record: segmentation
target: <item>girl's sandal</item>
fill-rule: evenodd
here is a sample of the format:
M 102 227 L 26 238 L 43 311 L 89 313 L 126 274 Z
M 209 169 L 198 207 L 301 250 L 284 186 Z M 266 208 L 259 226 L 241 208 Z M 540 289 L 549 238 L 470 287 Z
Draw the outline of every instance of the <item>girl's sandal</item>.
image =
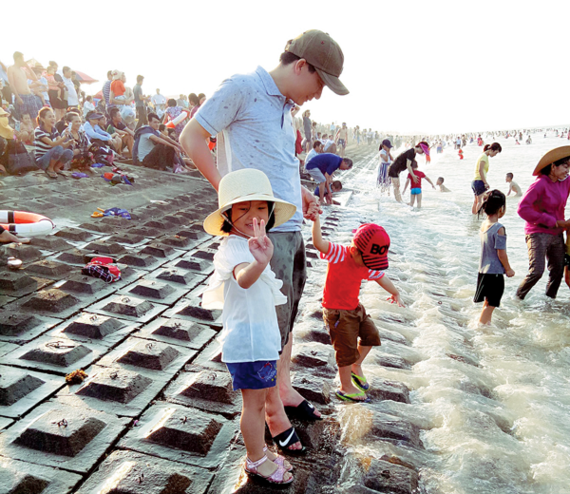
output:
M 358 388 L 362 391 L 368 391 L 370 388 L 370 384 L 368 383 L 366 378 L 362 376 L 359 376 L 353 372 L 351 372 L 351 377 L 352 381 L 355 385 Z
M 57 179 L 57 173 L 53 171 L 47 170 L 45 170 L 46 175 L 51 179 Z
M 287 473 L 283 466 L 276 464 L 277 468 L 270 476 L 265 476 L 259 472 L 258 467 L 269 460 L 265 454 L 259 461 L 253 462 L 246 456 L 246 461 L 244 467 L 245 472 L 250 475 L 259 477 L 268 482 L 274 484 L 289 484 L 293 482 L 293 475 L 287 480 L 284 479 L 286 473 Z
M 266 455 L 268 450 L 269 451 L 274 454 L 275 454 L 276 458 L 269 461 L 273 461 L 276 464 L 283 467 L 284 468 L 286 472 L 290 472 L 293 470 L 293 466 L 282 456 L 276 454 L 269 450 L 268 449 L 267 445 L 265 445 L 263 449 L 264 454 L 265 453 Z

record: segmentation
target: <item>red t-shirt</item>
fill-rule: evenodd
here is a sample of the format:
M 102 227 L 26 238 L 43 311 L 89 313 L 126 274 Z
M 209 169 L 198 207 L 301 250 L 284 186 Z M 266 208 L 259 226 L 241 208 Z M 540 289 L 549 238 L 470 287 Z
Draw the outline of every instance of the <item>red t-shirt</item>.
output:
M 380 271 L 371 270 L 363 266 L 358 266 L 350 254 L 351 247 L 335 244 L 331 242 L 327 254 L 320 253 L 320 257 L 328 262 L 327 274 L 324 289 L 322 306 L 328 309 L 355 310 L 359 304 L 359 293 L 362 280 L 380 280 L 385 274 Z
M 422 172 L 418 170 L 414 170 L 414 174 L 419 178 L 419 182 L 414 182 L 413 178 L 412 178 L 411 174 L 408 173 L 408 179 L 410 180 L 411 184 L 411 188 L 420 188 L 421 190 L 421 179 L 426 177 L 426 175 Z

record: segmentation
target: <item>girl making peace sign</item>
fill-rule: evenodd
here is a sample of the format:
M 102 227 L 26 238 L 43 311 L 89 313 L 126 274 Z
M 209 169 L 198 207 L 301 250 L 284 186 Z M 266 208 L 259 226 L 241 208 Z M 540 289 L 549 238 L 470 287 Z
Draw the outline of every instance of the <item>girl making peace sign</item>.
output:
M 234 390 L 241 390 L 243 405 L 240 425 L 247 453 L 244 470 L 249 474 L 258 476 L 271 483 L 288 484 L 292 482 L 291 465 L 282 457 L 268 450 L 264 440 L 266 402 L 271 393 L 277 393 L 276 383 L 277 371 L 276 366 L 281 346 L 281 341 L 275 306 L 286 303 L 287 299 L 280 291 L 282 282 L 276 278 L 269 265 L 273 252 L 273 245 L 265 231 L 288 221 L 294 214 L 297 207 L 274 197 L 269 180 L 263 172 L 255 169 L 243 169 L 225 175 L 219 183 L 219 209 L 207 217 L 204 223 L 204 230 L 213 235 L 225 236 L 214 258 L 215 270 L 208 288 L 203 295 L 203 307 L 211 309 L 222 309 L 223 328 L 220 339 L 222 346 L 222 359 L 232 376 Z

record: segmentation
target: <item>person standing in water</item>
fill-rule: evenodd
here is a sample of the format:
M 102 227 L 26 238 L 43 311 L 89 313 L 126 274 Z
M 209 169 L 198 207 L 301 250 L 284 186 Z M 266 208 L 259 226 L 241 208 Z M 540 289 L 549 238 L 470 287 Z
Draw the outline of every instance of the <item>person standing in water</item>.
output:
M 287 304 L 276 307 L 281 335 L 281 354 L 277 366 L 278 392 L 267 405 L 267 424 L 276 443 L 289 454 L 301 452 L 303 448 L 286 414 L 295 415 L 305 420 L 319 420 L 321 414 L 293 388 L 290 371 L 293 327 L 306 279 L 306 253 L 301 228 L 303 217 L 314 220 L 320 209 L 313 193 L 301 185 L 299 174 L 299 161 L 295 155 L 296 136 L 290 110 L 295 105 L 301 106 L 311 100 L 320 98 L 325 86 L 340 95 L 348 94 L 348 90 L 339 79 L 343 68 L 344 56 L 340 47 L 328 34 L 318 30 L 309 30 L 287 43 L 277 67 L 268 72 L 260 66 L 253 73 L 236 75 L 227 79 L 186 126 L 180 137 L 180 142 L 198 169 L 217 191 L 222 175 L 243 168 L 257 168 L 269 177 L 275 197 L 297 205 L 297 211 L 291 220 L 268 233 L 275 250 L 270 264 L 278 279 L 283 281 L 282 293 L 288 298 Z M 205 140 L 218 134 L 218 151 L 216 164 Z
M 565 209 L 570 189 L 570 181 L 568 177 L 570 166 L 570 146 L 562 146 L 546 153 L 540 160 L 533 173 L 537 178 L 529 188 L 519 203 L 518 212 L 519 216 L 526 221 L 525 228 L 525 237 L 528 249 L 529 263 L 529 272 L 517 290 L 516 296 L 522 300 L 542 276 L 545 268 L 545 257 L 548 262 L 549 278 L 546 288 L 546 295 L 552 298 L 556 297 L 564 273 L 564 246 L 563 231 L 570 227 L 570 220 L 564 220 Z
M 487 175 L 489 168 L 489 157 L 494 157 L 502 151 L 502 147 L 499 143 L 495 142 L 491 145 L 487 144 L 484 148 L 484 151 L 477 160 L 474 178 L 471 185 L 474 195 L 474 201 L 472 207 L 472 214 L 477 214 L 481 206 L 483 195 L 490 187 L 487 181 Z
M 381 144 L 380 149 L 378 174 L 377 179 L 377 183 L 381 190 L 381 193 L 390 192 L 390 179 L 388 175 L 388 170 L 392 163 L 393 160 L 390 149 L 393 147 L 389 139 L 384 139 Z
M 419 183 L 419 179 L 415 174 L 411 166 L 417 154 L 425 154 L 429 157 L 429 146 L 427 142 L 421 141 L 413 148 L 409 149 L 398 156 L 391 165 L 388 171 L 388 176 L 390 177 L 394 190 L 394 196 L 397 202 L 403 202 L 400 191 L 400 183 L 399 176 L 401 172 L 407 169 L 413 180 L 413 186 L 417 183 Z
M 504 291 L 504 276 L 513 277 L 515 273 L 510 266 L 506 250 L 506 234 L 504 226 L 497 221 L 504 216 L 506 209 L 506 197 L 500 190 L 493 190 L 486 194 L 482 202 L 480 211 L 484 211 L 488 218 L 481 226 L 480 233 L 482 250 L 480 262 L 476 293 L 474 299 L 475 303 L 485 302 L 479 320 L 480 324 L 490 324 L 494 309 L 500 306 L 500 302 Z

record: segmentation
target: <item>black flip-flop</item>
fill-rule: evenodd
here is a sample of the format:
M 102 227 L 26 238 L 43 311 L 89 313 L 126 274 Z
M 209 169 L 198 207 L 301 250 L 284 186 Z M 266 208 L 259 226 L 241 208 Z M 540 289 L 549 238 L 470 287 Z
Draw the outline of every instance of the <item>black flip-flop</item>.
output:
M 307 400 L 303 400 L 299 405 L 295 407 L 289 406 L 284 407 L 286 413 L 289 417 L 293 417 L 303 421 L 310 421 L 321 420 L 324 418 L 316 415 L 314 406 L 309 402 Z
M 285 431 L 272 438 L 274 442 L 281 452 L 288 455 L 298 456 L 305 455 L 307 451 L 304 446 L 299 450 L 293 450 L 288 448 L 297 442 L 301 442 L 293 426 Z

